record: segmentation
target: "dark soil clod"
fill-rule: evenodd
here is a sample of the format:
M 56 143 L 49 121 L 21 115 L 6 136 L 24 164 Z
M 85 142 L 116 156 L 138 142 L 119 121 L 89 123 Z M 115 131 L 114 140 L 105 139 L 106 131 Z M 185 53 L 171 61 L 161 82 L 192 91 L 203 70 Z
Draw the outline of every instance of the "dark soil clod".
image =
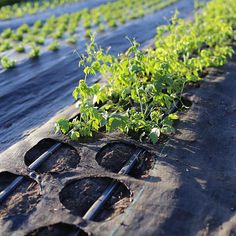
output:
M 59 195 L 61 203 L 74 215 L 83 217 L 84 215 L 92 205 L 102 194 L 107 187 L 113 180 L 108 178 L 96 178 L 86 178 L 79 180 L 73 181 L 63 188 Z M 106 204 L 102 212 L 96 217 L 95 221 L 102 221 L 107 220 L 116 216 L 123 212 L 125 208 L 129 205 L 130 201 L 130 193 L 128 189 L 121 183 L 120 186 L 116 191 L 113 196 Z

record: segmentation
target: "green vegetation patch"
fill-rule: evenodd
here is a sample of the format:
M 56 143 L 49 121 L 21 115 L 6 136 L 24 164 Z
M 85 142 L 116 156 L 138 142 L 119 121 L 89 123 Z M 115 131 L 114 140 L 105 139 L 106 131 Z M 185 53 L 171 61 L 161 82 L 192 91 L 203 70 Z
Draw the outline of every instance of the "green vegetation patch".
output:
M 64 14 L 59 17 L 52 16 L 43 23 L 40 20 L 36 21 L 32 27 L 26 24 L 22 25 L 15 30 L 9 28 L 4 30 L 0 36 L 0 53 L 14 48 L 16 51 L 20 49 L 17 45 L 20 43 L 25 45 L 30 44 L 34 44 L 39 46 L 44 45 L 48 38 L 55 41 L 50 45 L 46 45 L 47 49 L 51 51 L 57 51 L 60 46 L 58 41 L 64 41 L 69 44 L 76 44 L 78 37 L 83 37 L 90 38 L 90 35 L 96 32 L 103 32 L 110 28 L 114 28 L 130 20 L 137 19 L 167 6 L 177 1 L 178 0 L 151 0 L 147 1 L 141 0 L 118 0 L 113 2 L 101 5 L 92 9 L 84 9 L 80 11 L 69 14 Z M 33 50 L 31 54 L 35 54 Z M 78 36 L 78 31 L 81 34 Z
M 65 119 L 59 120 L 56 125 L 56 130 L 68 135 L 75 141 L 82 136 L 92 136 L 94 132 L 101 131 L 111 132 L 117 130 L 132 136 L 139 136 L 140 141 L 149 140 L 155 144 L 158 140 L 161 134 L 169 135 L 174 132 L 173 121 L 179 117 L 175 114 L 167 115 L 173 103 L 179 100 L 184 89 L 189 82 L 194 82 L 200 80 L 200 75 L 206 67 L 221 66 L 227 62 L 227 57 L 232 56 L 233 50 L 231 45 L 234 37 L 234 30 L 236 27 L 236 2 L 233 0 L 213 0 L 205 5 L 207 6 L 200 13 L 196 11 L 194 20 L 187 22 L 178 18 L 176 13 L 170 24 L 158 28 L 155 43 L 156 48 L 140 51 L 138 42 L 132 41 L 131 46 L 128 51 L 115 57 L 96 45 L 93 38 L 87 48 L 86 55 L 81 55 L 80 65 L 84 67 L 85 78 L 79 81 L 79 85 L 75 88 L 73 95 L 76 100 L 79 99 L 79 109 L 80 115 L 72 121 Z M 86 79 L 88 75 L 95 75 L 100 73 L 105 78 L 107 78 L 107 84 L 102 86 L 98 83 L 91 86 L 87 86 Z

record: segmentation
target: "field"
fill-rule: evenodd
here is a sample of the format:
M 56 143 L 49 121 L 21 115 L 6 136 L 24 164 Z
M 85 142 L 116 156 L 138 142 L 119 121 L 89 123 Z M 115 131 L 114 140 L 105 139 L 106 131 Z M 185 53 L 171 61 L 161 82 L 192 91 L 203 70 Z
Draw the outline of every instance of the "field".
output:
M 195 1 L 191 0 L 98 0 L 58 0 L 36 1 L 4 2 L 0 8 L 0 112 L 1 116 L 0 139 L 0 235 L 126 235 L 234 235 L 236 231 L 235 219 L 236 195 L 235 167 L 236 113 L 235 73 L 236 61 L 234 51 L 236 47 L 236 0 Z

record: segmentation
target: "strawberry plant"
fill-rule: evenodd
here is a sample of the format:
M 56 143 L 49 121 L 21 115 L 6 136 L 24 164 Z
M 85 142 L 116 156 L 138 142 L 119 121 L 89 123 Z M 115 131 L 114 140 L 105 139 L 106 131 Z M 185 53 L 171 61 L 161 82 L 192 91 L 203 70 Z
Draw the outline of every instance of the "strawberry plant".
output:
M 17 17 L 21 17 L 27 14 L 34 14 L 37 12 L 41 11 L 45 11 L 49 9 L 53 9 L 61 5 L 63 5 L 71 3 L 80 2 L 80 0 L 65 0 L 61 1 L 55 0 L 42 1 L 37 0 L 30 2 L 26 2 L 16 3 L 12 5 L 8 5 L 1 7 L 0 8 L 0 20 L 4 20 Z
M 63 40 L 71 44 L 76 43 L 75 37 L 77 37 L 78 29 L 82 27 L 84 29 L 82 32 L 82 36 L 89 38 L 92 33 L 97 32 L 103 32 L 108 29 L 117 27 L 119 23 L 123 24 L 130 20 L 139 18 L 152 12 L 152 8 L 156 7 L 158 10 L 178 0 L 171 0 L 167 1 L 161 0 L 153 0 L 149 1 L 137 0 L 117 0 L 117 1 L 106 3 L 92 9 L 84 9 L 80 11 L 69 14 L 64 14 L 58 17 L 54 16 L 50 17 L 44 22 L 38 20 L 31 26 L 24 24 L 19 27 L 15 30 L 7 29 L 2 33 L 1 37 L 9 40 L 0 46 L 0 51 L 6 51 L 14 47 L 15 41 L 19 42 L 23 41 L 25 45 L 33 43 L 37 45 L 42 45 L 53 39 L 56 40 Z M 41 5 L 48 8 L 57 3 L 57 0 L 51 0 L 46 2 L 44 1 L 39 5 L 37 0 L 35 3 L 28 3 L 23 6 L 28 8 L 28 12 L 35 13 L 36 9 L 42 10 Z M 56 42 L 51 45 L 47 45 L 48 50 L 56 51 L 57 47 Z M 37 57 L 37 50 L 32 49 L 30 53 L 31 57 Z M 17 11 L 16 17 L 21 10 L 20 5 L 16 5 L 20 7 L 14 6 L 14 11 Z M 78 0 L 62 0 L 66 2 L 72 1 L 80 1 Z M 9 15 L 12 15 L 9 10 Z
M 4 69 L 10 69 L 14 67 L 15 65 L 15 61 L 9 59 L 8 57 L 4 56 L 1 60 L 1 64 Z
M 34 59 L 39 57 L 40 52 L 40 48 L 34 45 L 32 45 L 31 48 L 31 50 L 28 55 L 29 55 L 30 58 Z
M 174 132 L 173 122 L 178 118 L 176 114 L 167 114 L 173 104 L 179 99 L 187 84 L 201 79 L 200 75 L 204 68 L 211 66 L 219 66 L 225 64 L 228 57 L 232 56 L 233 51 L 231 44 L 234 37 L 233 31 L 236 26 L 235 18 L 236 8 L 236 4 L 234 0 L 228 0 L 226 5 L 222 0 L 213 0 L 205 5 L 206 6 L 202 12 L 196 12 L 194 20 L 186 22 L 178 18 L 178 12 L 174 15 L 169 25 L 158 27 L 156 41 L 155 40 L 156 49 L 139 50 L 139 44 L 135 41 L 131 41 L 131 47 L 124 53 L 120 54 L 116 57 L 99 47 L 92 38 L 91 43 L 87 46 L 86 55 L 80 55 L 80 66 L 84 66 L 85 79 L 81 80 L 73 93 L 74 98 L 79 101 L 79 107 L 80 115 L 72 121 L 65 119 L 59 120 L 56 125 L 56 129 L 76 140 L 82 136 L 92 136 L 93 132 L 102 131 L 110 132 L 117 130 L 132 136 L 139 136 L 140 140 L 148 139 L 153 143 L 157 142 L 161 134 L 169 135 Z M 107 79 L 107 84 L 102 86 L 98 83 L 91 86 L 87 85 L 86 80 L 88 76 L 99 74 Z M 105 17 L 109 19 L 109 14 Z
M 59 47 L 58 41 L 55 41 L 51 43 L 48 47 L 49 50 L 52 51 L 56 51 L 60 48 Z
M 76 44 L 77 40 L 75 36 L 72 36 L 67 39 L 67 43 L 72 44 Z
M 21 53 L 25 51 L 25 48 L 23 44 L 18 44 L 14 49 L 15 51 Z

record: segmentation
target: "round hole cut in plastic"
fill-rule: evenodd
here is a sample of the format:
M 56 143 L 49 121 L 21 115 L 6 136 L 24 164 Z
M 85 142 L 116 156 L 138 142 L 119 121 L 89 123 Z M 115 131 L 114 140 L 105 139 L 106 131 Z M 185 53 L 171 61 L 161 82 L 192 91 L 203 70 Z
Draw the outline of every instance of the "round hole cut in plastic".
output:
M 9 172 L 1 172 L 0 175 L 0 192 L 6 188 L 14 179 L 18 177 L 19 176 Z
M 97 178 L 94 177 L 90 178 L 84 178 L 79 180 L 75 180 L 66 185 L 62 190 L 59 195 L 61 203 L 74 215 L 83 217 L 95 201 L 100 197 L 107 187 L 113 180 L 109 178 Z M 111 219 L 118 215 L 120 215 L 124 210 L 130 203 L 130 192 L 124 184 L 120 183 L 119 188 L 115 191 L 113 195 L 107 202 L 104 207 L 98 215 L 94 220 L 98 222 Z
M 123 166 L 124 166 L 134 153 L 136 149 L 137 148 L 133 145 L 126 144 L 120 143 L 113 143 L 105 146 L 99 151 L 96 157 L 96 160 L 98 164 L 107 170 L 113 172 L 118 173 Z M 137 164 L 133 169 L 130 174 L 132 176 L 136 178 L 141 178 L 147 175 L 148 175 L 149 170 L 153 167 L 154 163 L 154 159 L 152 155 L 150 153 L 146 152 L 142 157 Z
M 73 225 L 68 224 L 64 223 L 59 223 L 57 224 L 50 225 L 48 226 L 42 227 L 31 232 L 26 235 L 29 236 L 63 236 L 76 235 L 77 232 L 79 232 L 79 235 L 84 236 L 85 236 L 89 235 L 82 230 Z
M 190 108 L 191 107 L 193 103 L 190 99 L 191 98 L 189 98 L 186 96 L 182 96 L 181 99 L 180 103 L 180 107 L 184 106 L 185 107 Z
M 63 144 L 62 146 L 51 155 L 50 155 L 46 161 L 42 163 L 38 169 L 35 171 L 39 173 L 54 172 L 59 172 L 68 171 L 72 169 L 74 169 L 78 166 L 80 161 L 80 157 L 76 150 L 72 147 L 66 144 Z M 45 140 L 40 141 L 37 145 L 28 151 L 25 156 L 25 164 L 28 166 L 32 163 L 41 155 L 49 149 L 52 145 L 56 143 L 54 140 L 47 139 L 43 139 Z
M 125 164 L 129 159 L 131 157 L 135 150 L 135 146 L 133 145 L 129 145 L 121 143 L 110 143 L 105 146 L 97 153 L 96 160 L 98 164 L 107 170 L 111 171 L 112 172 L 118 173 L 120 170 Z
M 22 215 L 27 216 L 32 212 L 35 210 L 37 205 L 40 200 L 41 195 L 40 194 L 40 188 L 38 184 L 30 179 L 26 178 L 25 178 L 23 182 L 0 204 L 0 219 L 5 219 L 3 218 L 11 219 L 11 217 L 15 217 L 17 215 Z M 4 190 L 9 184 L 11 184 L 14 179 L 18 177 L 17 175 L 12 174 L 8 172 L 3 172 L 1 173 L 0 174 L 0 191 Z M 17 222 L 12 222 L 17 224 L 19 223 Z

